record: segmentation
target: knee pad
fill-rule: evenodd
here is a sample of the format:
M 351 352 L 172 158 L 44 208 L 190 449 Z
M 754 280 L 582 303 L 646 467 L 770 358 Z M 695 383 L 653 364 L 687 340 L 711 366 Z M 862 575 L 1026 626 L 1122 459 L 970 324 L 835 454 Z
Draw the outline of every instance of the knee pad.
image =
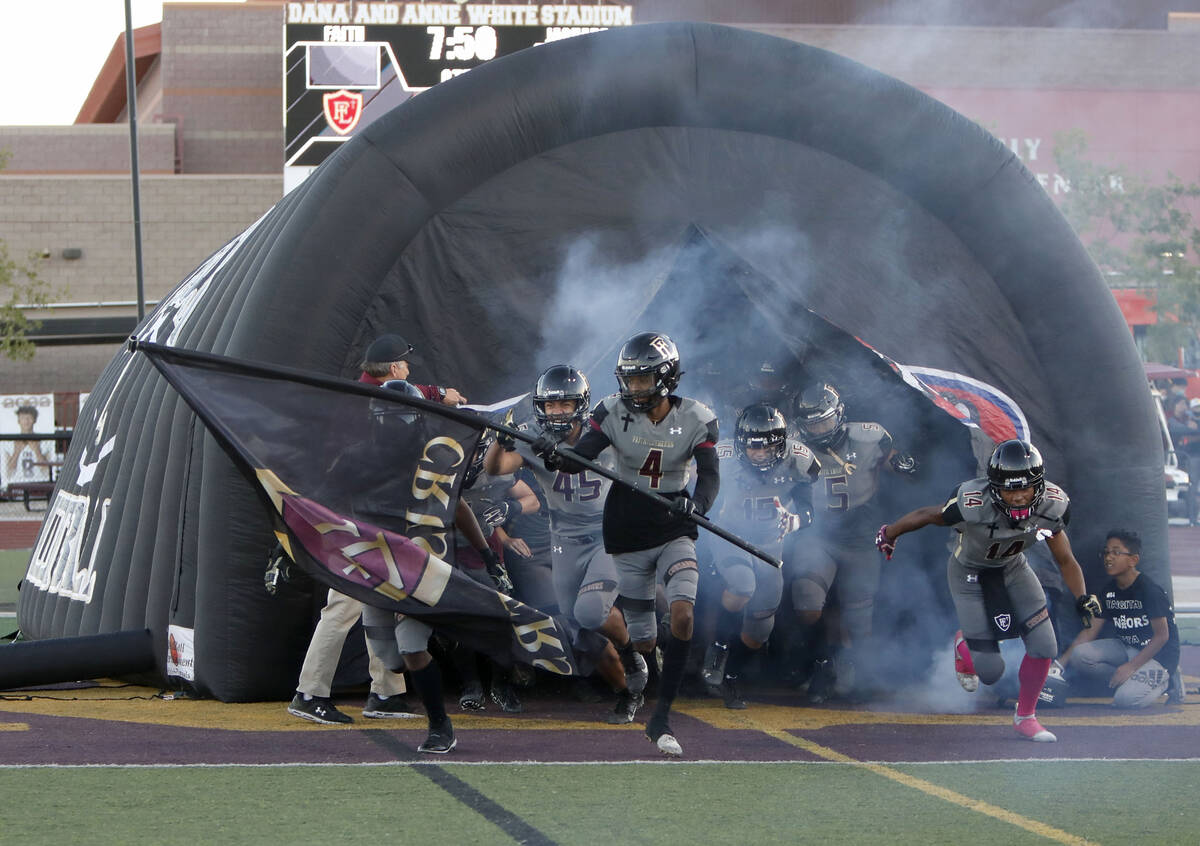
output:
M 1025 646 L 1026 654 L 1033 658 L 1055 658 L 1057 654 L 1057 642 L 1053 628 L 1050 624 L 1048 616 L 1044 609 L 1038 613 L 1042 618 L 1028 627 L 1022 636 Z
M 657 640 L 657 620 L 654 600 L 639 600 L 619 595 L 617 602 L 625 618 L 628 631 L 632 641 L 637 642 Z
M 573 608 L 573 616 L 582 629 L 596 630 L 603 626 L 613 605 L 606 592 L 600 588 L 591 590 L 584 590 L 577 596 Z
M 828 589 L 826 585 L 820 583 L 806 576 L 799 576 L 793 582 L 791 588 L 793 606 L 796 611 L 811 611 L 818 612 L 822 610 L 825 604 Z
M 746 616 L 743 622 L 742 632 L 746 637 L 759 643 L 764 643 L 769 637 L 774 628 L 775 618 L 775 609 L 755 612 Z
M 725 589 L 730 593 L 738 596 L 749 597 L 753 595 L 756 583 L 754 573 L 750 566 L 739 562 L 727 562 L 721 569 L 721 575 L 725 585 Z
M 967 643 L 976 672 L 983 684 L 990 685 L 994 684 L 1004 675 L 1005 663 L 1000 653 L 998 643 L 991 640 L 967 639 Z
M 698 568 L 694 560 L 686 560 L 673 565 L 668 569 L 665 580 L 664 589 L 668 604 L 681 600 L 694 603 L 696 598 L 699 578 Z

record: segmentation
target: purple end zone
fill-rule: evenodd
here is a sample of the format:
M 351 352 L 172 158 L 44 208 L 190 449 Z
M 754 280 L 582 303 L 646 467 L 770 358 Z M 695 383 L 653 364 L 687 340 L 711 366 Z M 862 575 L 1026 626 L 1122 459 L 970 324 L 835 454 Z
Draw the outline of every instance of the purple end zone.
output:
M 0 704 L 0 728 L 6 765 L 138 765 L 333 763 L 339 764 L 431 761 L 415 751 L 425 734 L 424 720 L 359 720 L 349 729 L 300 724 L 292 731 L 260 731 L 184 727 L 3 711 Z M 858 723 L 807 730 L 787 730 L 790 735 L 856 760 L 885 762 L 1071 758 L 1103 757 L 1161 759 L 1195 757 L 1200 702 L 1178 707 L 1155 706 L 1136 715 L 1099 704 L 1070 705 L 1041 713 L 1045 725 L 1060 737 L 1055 744 L 1035 744 L 1017 737 L 1006 720 L 1001 723 L 981 721 L 959 725 Z M 663 758 L 643 734 L 643 722 L 620 728 L 600 727 L 604 706 L 544 701 L 529 698 L 524 715 L 512 718 L 491 715 L 509 725 L 522 720 L 570 720 L 576 726 L 557 729 L 488 728 L 484 720 L 459 719 L 457 749 L 439 762 L 492 762 L 655 761 Z M 720 729 L 685 714 L 675 714 L 671 724 L 685 751 L 683 760 L 824 761 L 819 754 L 754 729 Z M 1121 725 L 1083 725 L 1082 718 L 1123 719 Z M 1185 714 L 1175 725 L 1155 725 L 1157 716 Z M 1008 717 L 1008 710 L 990 709 L 978 714 L 982 718 Z M 5 730 L 5 724 L 28 724 L 28 729 Z M 596 719 L 597 728 L 578 725 Z M 352 699 L 340 701 L 350 711 Z M 80 701 L 81 714 L 89 706 Z

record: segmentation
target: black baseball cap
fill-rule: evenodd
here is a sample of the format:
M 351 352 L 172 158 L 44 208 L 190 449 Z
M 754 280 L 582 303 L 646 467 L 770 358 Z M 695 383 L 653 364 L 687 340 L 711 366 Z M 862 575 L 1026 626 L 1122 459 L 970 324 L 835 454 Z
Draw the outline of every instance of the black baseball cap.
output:
M 377 338 L 368 348 L 364 357 L 364 363 L 387 363 L 401 360 L 414 351 L 414 347 L 402 337 L 396 334 L 386 334 Z

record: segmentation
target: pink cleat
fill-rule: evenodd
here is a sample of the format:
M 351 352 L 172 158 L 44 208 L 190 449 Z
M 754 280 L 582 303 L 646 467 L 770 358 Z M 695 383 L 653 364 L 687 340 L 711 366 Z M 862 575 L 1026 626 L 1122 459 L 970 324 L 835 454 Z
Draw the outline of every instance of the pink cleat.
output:
M 958 630 L 955 635 L 954 646 L 954 656 L 956 674 L 958 681 L 964 690 L 970 693 L 976 692 L 979 685 L 979 678 L 975 671 L 971 657 L 963 636 L 962 630 Z
M 1057 738 L 1054 734 L 1042 727 L 1034 714 L 1023 716 L 1014 712 L 1014 727 L 1017 733 L 1026 738 L 1035 742 L 1056 742 Z

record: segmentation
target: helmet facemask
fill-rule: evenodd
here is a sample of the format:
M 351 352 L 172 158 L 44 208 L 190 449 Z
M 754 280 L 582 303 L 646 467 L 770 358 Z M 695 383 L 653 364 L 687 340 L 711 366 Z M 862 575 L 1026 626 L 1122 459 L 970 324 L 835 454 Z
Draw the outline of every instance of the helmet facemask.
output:
M 1010 440 L 998 445 L 989 460 L 987 474 L 991 499 L 996 508 L 1015 522 L 1029 519 L 1043 499 L 1045 489 L 1044 468 L 1040 452 L 1026 441 Z M 1035 493 L 1027 505 L 1013 507 L 1003 500 L 1002 491 L 1020 490 L 1031 487 Z
M 567 365 L 555 365 L 544 372 L 539 378 L 534 388 L 532 403 L 535 420 L 544 432 L 561 440 L 569 436 L 576 424 L 581 424 L 589 411 L 590 389 L 587 379 L 581 372 Z M 546 404 L 555 401 L 574 401 L 573 411 L 566 415 L 558 413 L 552 415 L 547 411 Z
M 775 408 L 765 405 L 755 405 L 742 410 L 735 425 L 735 449 L 740 462 L 755 471 L 766 473 L 780 463 L 786 457 L 787 443 L 787 427 L 782 415 Z M 751 457 L 749 450 L 765 451 L 765 455 Z

